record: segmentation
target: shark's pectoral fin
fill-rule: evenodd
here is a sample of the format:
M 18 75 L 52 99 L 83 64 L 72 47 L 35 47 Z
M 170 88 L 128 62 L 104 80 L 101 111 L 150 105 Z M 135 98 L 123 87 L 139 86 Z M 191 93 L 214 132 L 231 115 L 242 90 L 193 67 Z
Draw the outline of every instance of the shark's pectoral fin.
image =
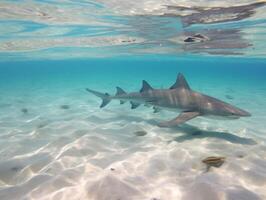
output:
M 164 122 L 159 123 L 159 126 L 162 127 L 168 127 L 177 126 L 200 115 L 200 113 L 198 112 L 184 111 L 186 112 L 179 113 L 181 114 L 172 120 Z
M 130 100 L 131 105 L 131 109 L 135 109 L 140 106 L 140 103 L 135 102 L 131 101 Z
M 153 109 L 153 113 L 157 113 L 160 112 L 161 109 L 158 107 L 154 106 Z
M 149 108 L 153 105 L 151 105 L 147 103 L 145 103 L 144 106 Z
M 120 100 L 120 104 L 123 104 L 127 102 L 123 100 Z

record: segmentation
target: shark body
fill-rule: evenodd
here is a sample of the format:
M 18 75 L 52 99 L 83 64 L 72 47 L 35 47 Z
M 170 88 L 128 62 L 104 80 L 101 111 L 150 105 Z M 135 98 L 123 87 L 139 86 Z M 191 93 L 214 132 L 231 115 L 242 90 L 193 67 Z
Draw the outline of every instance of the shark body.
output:
M 159 126 L 163 127 L 167 127 L 176 126 L 186 122 L 196 117 L 201 116 L 208 117 L 212 116 L 216 116 L 229 119 L 237 119 L 241 117 L 246 117 L 251 116 L 251 114 L 241 109 L 227 103 L 215 98 L 192 90 L 183 75 L 179 73 L 176 80 L 175 84 L 168 89 L 153 89 L 144 79 L 140 92 L 135 92 L 127 93 L 122 89 L 120 87 L 116 87 L 117 91 L 113 97 L 107 93 L 103 93 L 86 88 L 86 90 L 91 93 L 101 98 L 102 98 L 102 104 L 100 106 L 101 108 L 107 105 L 112 99 L 120 100 L 121 105 L 129 100 L 131 104 L 131 109 L 135 109 L 142 104 L 153 106 L 154 111 L 155 113 L 160 111 L 160 109 L 165 109 L 181 113 L 178 116 L 172 120 L 159 123 Z

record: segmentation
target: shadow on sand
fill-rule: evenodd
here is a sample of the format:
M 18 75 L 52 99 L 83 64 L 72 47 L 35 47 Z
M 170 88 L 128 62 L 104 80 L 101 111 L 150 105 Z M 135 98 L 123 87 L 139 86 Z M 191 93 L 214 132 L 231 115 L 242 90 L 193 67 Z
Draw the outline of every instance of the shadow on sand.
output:
M 172 128 L 172 129 L 183 133 L 185 134 L 174 138 L 174 141 L 181 142 L 183 142 L 187 140 L 197 139 L 204 138 L 217 138 L 223 140 L 225 140 L 232 143 L 239 144 L 249 145 L 253 145 L 257 144 L 257 142 L 251 138 L 241 137 L 238 136 L 227 132 L 222 132 L 214 131 L 202 130 L 194 126 L 186 124 L 182 125 L 183 126 Z
M 239 144 L 250 145 L 254 145 L 258 143 L 254 140 L 250 138 L 242 137 L 226 132 L 211 131 L 198 129 L 200 128 L 188 124 L 184 124 L 177 127 L 167 128 L 170 132 L 176 133 L 177 131 L 181 133 L 183 133 L 183 135 L 174 138 L 174 141 L 181 142 L 183 142 L 187 140 L 197 139 L 206 138 L 215 138 L 227 141 L 232 143 Z M 139 122 L 143 121 L 143 118 L 135 116 L 130 116 L 120 115 L 118 116 L 107 120 L 112 121 L 121 120 L 121 119 L 132 122 Z M 146 120 L 146 122 L 152 125 L 156 126 L 158 125 L 158 121 L 152 119 L 150 120 Z

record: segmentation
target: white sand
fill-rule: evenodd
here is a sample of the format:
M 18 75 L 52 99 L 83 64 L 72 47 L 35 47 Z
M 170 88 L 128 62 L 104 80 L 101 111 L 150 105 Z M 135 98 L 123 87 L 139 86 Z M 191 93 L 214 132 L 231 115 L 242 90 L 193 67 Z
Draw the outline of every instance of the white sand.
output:
M 173 117 L 174 113 L 164 112 L 160 114 L 153 114 L 149 108 L 142 107 L 134 111 L 130 111 L 128 104 L 121 106 L 114 102 L 103 109 L 98 108 L 99 100 L 91 96 L 86 96 L 82 90 L 60 91 L 55 89 L 46 94 L 44 90 L 32 90 L 25 96 L 5 93 L 8 104 L 1 101 L 0 126 L 0 200 L 37 199 L 53 199 L 124 200 L 170 200 L 174 199 L 191 200 L 213 200 L 220 199 L 237 200 L 266 199 L 266 164 L 265 125 L 261 122 L 266 119 L 261 110 L 250 106 L 249 111 L 256 113 L 254 117 L 232 121 L 219 121 L 202 118 L 196 119 L 182 128 L 170 129 L 164 129 L 156 126 L 156 121 Z M 219 168 L 212 168 L 206 173 L 206 166 L 200 161 L 209 156 L 225 156 L 227 161 Z M 143 130 L 148 133 L 144 136 L 136 136 L 133 132 Z M 28 109 L 28 113 L 24 114 L 19 110 L 24 107 Z M 69 109 L 61 109 L 60 105 L 69 105 Z M 257 94 L 258 100 L 260 104 L 261 95 Z M 43 91 L 38 96 L 36 91 Z

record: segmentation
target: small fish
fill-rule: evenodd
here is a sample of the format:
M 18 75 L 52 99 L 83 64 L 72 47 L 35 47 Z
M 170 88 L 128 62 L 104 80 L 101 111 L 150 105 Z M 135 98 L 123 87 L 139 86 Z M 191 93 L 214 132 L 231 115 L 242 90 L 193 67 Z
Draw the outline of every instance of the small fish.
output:
M 148 133 L 145 131 L 137 131 L 133 133 L 137 136 L 144 136 Z
M 225 95 L 226 98 L 231 100 L 235 98 L 234 97 L 230 95 Z
M 63 109 L 69 109 L 71 107 L 68 105 L 61 105 L 60 108 Z
M 23 108 L 22 107 L 21 112 L 25 114 L 28 113 L 28 109 L 27 108 Z

